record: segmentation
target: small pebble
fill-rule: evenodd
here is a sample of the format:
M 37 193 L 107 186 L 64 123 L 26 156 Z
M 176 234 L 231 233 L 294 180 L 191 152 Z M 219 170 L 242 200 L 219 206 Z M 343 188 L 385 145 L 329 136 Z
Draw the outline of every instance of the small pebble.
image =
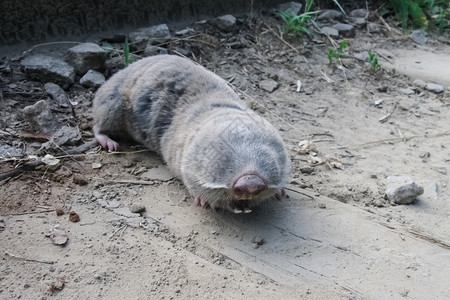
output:
M 444 87 L 441 85 L 432 83 L 428 83 L 427 82 L 426 87 L 427 90 L 437 94 L 440 93 L 442 93 L 444 91 Z
M 254 243 L 258 245 L 261 245 L 265 242 L 264 241 L 263 237 L 259 236 L 255 236 L 252 241 Z
M 130 211 L 133 213 L 141 213 L 145 211 L 146 211 L 146 207 L 144 205 L 140 204 L 132 204 L 130 207 Z
M 305 168 L 300 168 L 300 172 L 304 174 L 310 174 L 314 172 L 315 168 L 311 167 L 303 167 Z
M 69 214 L 69 221 L 74 222 L 75 222 L 75 223 L 80 221 L 80 217 L 79 216 L 76 212 L 72 211 Z
M 73 178 L 73 183 L 77 184 L 81 186 L 87 185 L 88 183 L 88 181 L 80 174 L 75 174 Z

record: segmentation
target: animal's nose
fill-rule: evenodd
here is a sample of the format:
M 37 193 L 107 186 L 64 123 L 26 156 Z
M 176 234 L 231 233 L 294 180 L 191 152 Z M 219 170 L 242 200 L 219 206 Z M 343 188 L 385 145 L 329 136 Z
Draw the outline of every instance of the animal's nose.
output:
M 233 185 L 232 188 L 235 194 L 240 195 L 256 195 L 265 190 L 268 188 L 267 184 L 264 182 L 262 178 L 257 175 L 253 174 L 247 174 L 249 175 L 244 175 L 238 178 Z

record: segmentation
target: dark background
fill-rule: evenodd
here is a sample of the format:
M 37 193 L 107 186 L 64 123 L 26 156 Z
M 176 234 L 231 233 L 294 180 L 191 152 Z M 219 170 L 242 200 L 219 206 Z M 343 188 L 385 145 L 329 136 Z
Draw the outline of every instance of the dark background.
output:
M 232 0 L 224 1 L 202 0 L 97 0 L 0 0 L 0 45 L 27 44 L 59 39 L 66 37 L 81 36 L 91 33 L 143 26 L 148 26 L 168 22 L 198 20 L 203 17 L 213 17 L 231 13 L 247 13 L 251 11 L 256 14 L 269 10 L 279 3 L 283 3 L 288 1 L 266 0 Z M 366 1 L 338 1 L 346 9 L 365 8 Z M 314 6 L 318 8 L 338 8 L 332 1 L 315 1 Z

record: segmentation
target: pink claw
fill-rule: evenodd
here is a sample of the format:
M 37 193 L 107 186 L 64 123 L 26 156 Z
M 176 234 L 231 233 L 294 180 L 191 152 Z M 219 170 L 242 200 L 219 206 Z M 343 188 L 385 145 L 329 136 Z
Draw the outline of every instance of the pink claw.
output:
M 201 206 L 206 209 L 210 208 L 215 209 L 206 201 L 205 201 L 199 197 L 194 197 L 194 204 L 198 205 L 196 206 Z
M 100 144 L 103 148 L 107 148 L 110 151 L 117 151 L 119 146 L 119 144 L 106 135 L 99 132 L 100 131 L 97 125 L 96 124 L 93 128 L 95 138 Z
M 281 188 L 281 189 L 277 191 L 275 195 L 275 199 L 280 200 L 281 200 L 282 197 L 286 196 L 286 193 L 285 188 Z

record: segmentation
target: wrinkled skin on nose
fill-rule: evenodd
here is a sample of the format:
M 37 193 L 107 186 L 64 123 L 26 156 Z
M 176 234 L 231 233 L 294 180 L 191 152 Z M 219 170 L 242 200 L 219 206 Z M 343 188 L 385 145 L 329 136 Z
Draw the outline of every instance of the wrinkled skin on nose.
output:
M 232 186 L 233 193 L 235 193 L 238 198 L 243 200 L 250 199 L 257 195 L 268 188 L 267 184 L 264 181 L 261 177 L 255 174 L 247 174 L 240 177 L 236 180 Z

